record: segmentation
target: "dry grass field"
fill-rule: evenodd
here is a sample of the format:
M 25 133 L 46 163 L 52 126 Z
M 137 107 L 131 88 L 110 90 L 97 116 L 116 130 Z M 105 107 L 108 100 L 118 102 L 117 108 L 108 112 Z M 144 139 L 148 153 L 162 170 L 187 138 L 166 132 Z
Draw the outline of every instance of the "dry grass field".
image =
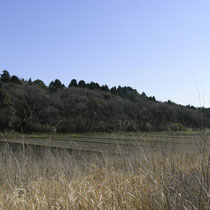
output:
M 170 144 L 167 148 L 162 147 L 156 148 L 160 143 L 161 136 L 146 137 L 142 138 L 147 140 L 149 145 L 156 145 L 153 147 L 147 147 L 139 143 L 135 150 L 128 153 L 123 150 L 123 143 L 116 154 L 107 152 L 99 153 L 86 153 L 79 150 L 75 150 L 71 151 L 46 148 L 42 148 L 38 150 L 22 145 L 14 150 L 8 143 L 0 145 L 0 209 L 112 209 L 210 209 L 210 159 L 209 140 L 208 135 L 195 136 L 189 135 L 179 135 L 175 140 L 172 134 L 163 140 L 166 142 L 179 142 L 179 147 L 172 147 L 176 143 Z M 121 138 L 121 143 L 125 141 L 128 145 L 129 135 Z M 138 138 L 132 135 L 130 144 L 137 142 Z M 106 136 L 101 140 L 114 141 Z M 93 141 L 96 146 L 96 139 L 100 140 L 98 136 Z M 121 137 L 115 135 L 115 141 Z M 180 141 L 184 144 L 180 146 Z

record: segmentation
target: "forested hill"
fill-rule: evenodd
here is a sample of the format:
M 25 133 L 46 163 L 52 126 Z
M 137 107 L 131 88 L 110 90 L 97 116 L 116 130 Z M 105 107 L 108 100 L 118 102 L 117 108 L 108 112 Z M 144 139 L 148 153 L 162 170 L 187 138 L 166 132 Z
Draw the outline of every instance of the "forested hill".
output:
M 32 81 L 30 78 L 29 80 L 19 79 L 16 75 L 11 76 L 8 71 L 4 70 L 1 75 L 0 80 L 0 131 L 11 130 L 25 132 L 48 132 L 55 129 L 59 132 L 76 132 L 99 131 L 158 131 L 169 130 L 198 129 L 206 127 L 210 127 L 210 109 L 198 108 L 191 106 L 184 106 L 178 105 L 170 101 L 166 102 L 162 102 L 156 101 L 155 97 L 147 97 L 145 93 L 140 94 L 134 89 L 130 87 L 112 87 L 111 89 L 106 85 L 101 86 L 97 83 L 93 82 L 87 83 L 82 80 L 78 82 L 73 79 L 67 88 L 57 79 L 46 86 L 43 81 L 39 80 Z

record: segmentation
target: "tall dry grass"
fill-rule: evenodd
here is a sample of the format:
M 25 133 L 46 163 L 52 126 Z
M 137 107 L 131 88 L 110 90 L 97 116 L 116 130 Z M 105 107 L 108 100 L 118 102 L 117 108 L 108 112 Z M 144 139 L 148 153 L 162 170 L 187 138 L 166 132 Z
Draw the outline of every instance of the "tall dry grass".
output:
M 60 151 L 52 151 L 45 149 L 38 151 L 28 148 L 20 148 L 15 150 L 7 146 L 1 146 L 0 157 L 0 209 L 159 209 L 210 209 L 210 164 L 209 151 L 206 146 L 199 150 L 171 151 L 160 151 L 150 150 L 146 151 L 140 148 L 138 152 L 129 156 L 85 154 L 71 153 Z

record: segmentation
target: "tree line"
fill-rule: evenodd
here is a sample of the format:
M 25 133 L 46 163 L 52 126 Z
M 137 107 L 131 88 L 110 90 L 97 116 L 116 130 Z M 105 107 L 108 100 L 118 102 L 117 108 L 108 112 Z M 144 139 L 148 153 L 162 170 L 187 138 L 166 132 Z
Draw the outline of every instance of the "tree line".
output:
M 164 102 L 157 101 L 154 96 L 149 98 L 144 92 L 140 94 L 134 89 L 130 87 L 123 87 L 119 86 L 110 88 L 106 85 L 101 86 L 95 82 L 86 83 L 83 79 L 78 82 L 74 79 L 71 80 L 67 88 L 61 81 L 57 79 L 53 81 L 47 86 L 43 81 L 38 79 L 33 81 L 30 78 L 29 80 L 21 79 L 14 75 L 11 76 L 9 72 L 4 70 L 0 77 L 0 130 L 3 131 L 13 130 L 19 132 L 48 132 L 55 128 L 59 132 L 73 132 L 106 131 L 158 131 L 173 130 L 196 129 L 201 129 L 205 127 L 210 127 L 210 109 L 203 108 L 197 108 L 189 105 L 187 106 L 178 105 L 170 101 Z

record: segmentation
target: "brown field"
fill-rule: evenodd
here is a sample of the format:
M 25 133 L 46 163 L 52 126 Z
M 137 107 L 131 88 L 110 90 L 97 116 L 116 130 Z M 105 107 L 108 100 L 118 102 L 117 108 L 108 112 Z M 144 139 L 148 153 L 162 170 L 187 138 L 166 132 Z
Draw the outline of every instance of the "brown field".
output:
M 139 148 L 161 150 L 175 150 L 179 149 L 191 148 L 198 149 L 204 139 L 209 140 L 209 134 L 206 132 L 166 132 L 164 133 L 96 133 L 74 134 L 55 134 L 51 135 L 47 134 L 27 134 L 23 135 L 17 134 L 1 134 L 0 138 L 0 142 L 17 143 L 42 146 L 48 147 L 63 148 L 80 151 L 99 152 L 118 153 L 129 154 L 139 150 Z
M 1 142 L 0 165 L 1 169 L 0 174 L 0 209 L 210 209 L 210 157 L 209 138 L 208 133 L 163 133 L 137 134 L 131 133 L 125 134 L 104 134 L 58 135 L 2 135 Z M 27 144 L 34 145 L 41 145 L 46 147 L 39 147 L 27 146 Z M 16 145 L 12 143 L 14 142 L 23 144 Z

